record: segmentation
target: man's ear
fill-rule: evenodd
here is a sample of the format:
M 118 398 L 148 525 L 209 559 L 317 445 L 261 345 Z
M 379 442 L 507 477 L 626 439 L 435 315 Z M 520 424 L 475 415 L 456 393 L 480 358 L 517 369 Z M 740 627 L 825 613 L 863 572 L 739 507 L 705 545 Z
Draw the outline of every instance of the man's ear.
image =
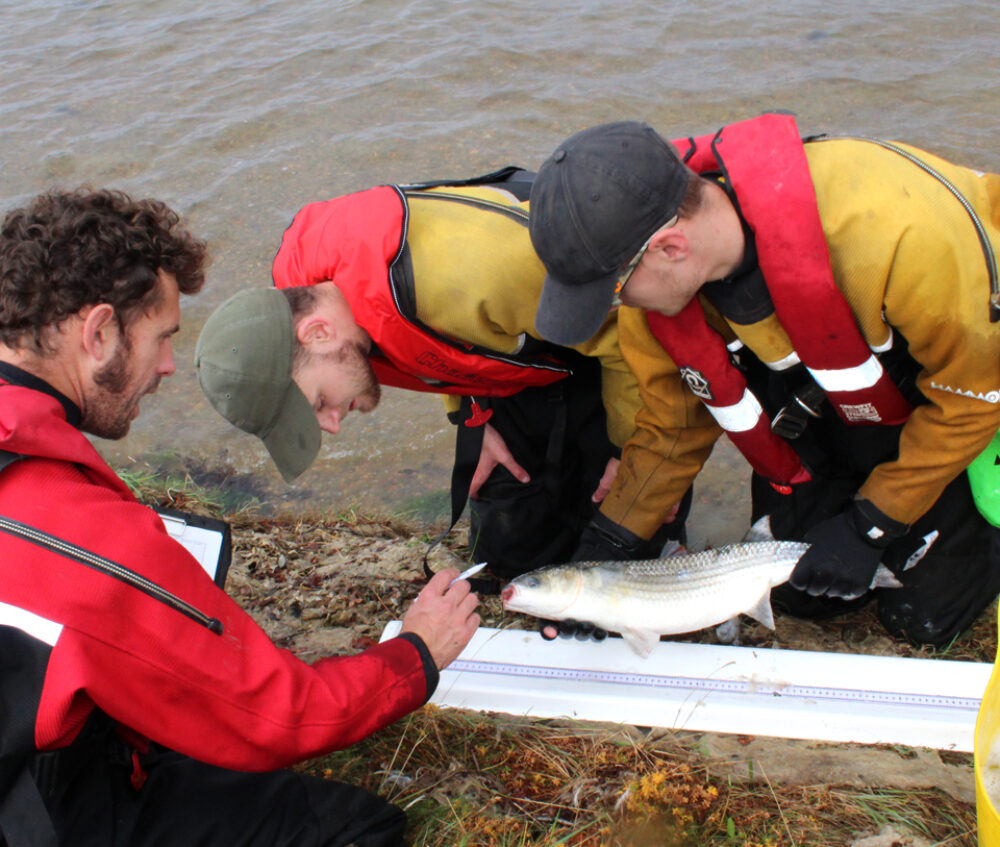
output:
M 690 242 L 685 231 L 678 223 L 669 227 L 665 227 L 654 234 L 650 241 L 650 250 L 663 252 L 669 259 L 676 261 L 686 258 L 690 251 Z
M 336 341 L 337 333 L 332 321 L 319 309 L 301 318 L 295 326 L 296 337 L 301 345 L 312 349 L 317 352 L 322 352 L 324 347 Z
M 115 314 L 114 307 L 106 303 L 101 303 L 93 306 L 87 314 L 82 317 L 81 334 L 81 344 L 85 351 L 99 364 L 110 360 L 116 349 L 121 333 Z

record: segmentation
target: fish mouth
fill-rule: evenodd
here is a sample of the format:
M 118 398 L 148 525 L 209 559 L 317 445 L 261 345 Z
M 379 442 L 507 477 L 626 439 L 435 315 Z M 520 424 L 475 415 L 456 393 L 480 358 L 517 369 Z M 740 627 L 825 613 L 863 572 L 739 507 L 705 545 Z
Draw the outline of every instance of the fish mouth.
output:
M 500 596 L 504 607 L 506 608 L 508 604 L 513 598 L 516 592 L 516 588 L 512 585 L 507 585 L 502 591 Z

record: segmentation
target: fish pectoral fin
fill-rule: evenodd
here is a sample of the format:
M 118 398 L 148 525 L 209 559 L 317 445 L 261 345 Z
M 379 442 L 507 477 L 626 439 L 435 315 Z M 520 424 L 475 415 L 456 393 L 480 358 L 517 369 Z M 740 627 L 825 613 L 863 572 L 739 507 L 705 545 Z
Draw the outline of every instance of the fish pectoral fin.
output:
M 755 605 L 743 613 L 752 618 L 771 630 L 775 629 L 773 614 L 770 602 L 770 587 L 761 596 Z
M 888 568 L 880 564 L 876 570 L 870 588 L 897 588 L 902 587 L 902 584 Z
M 659 641 L 660 637 L 659 633 L 651 630 L 639 629 L 627 629 L 623 628 L 621 634 L 628 645 L 642 658 L 647 658 L 652 650 Z

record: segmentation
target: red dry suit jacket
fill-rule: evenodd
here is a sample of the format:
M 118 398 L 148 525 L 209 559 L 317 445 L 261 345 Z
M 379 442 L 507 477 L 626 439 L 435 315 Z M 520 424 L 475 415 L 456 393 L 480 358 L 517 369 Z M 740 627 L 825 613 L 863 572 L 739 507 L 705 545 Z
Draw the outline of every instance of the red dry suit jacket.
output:
M 310 666 L 279 647 L 219 588 L 191 555 L 167 534 L 157 513 L 137 501 L 75 425 L 80 415 L 75 405 L 45 383 L 0 362 L 0 449 L 28 456 L 0 471 L 0 705 L 0 807 L 7 787 L 1 777 L 17 759 L 72 744 L 91 715 L 98 709 L 131 731 L 205 763 L 247 771 L 270 770 L 349 745 L 422 705 L 437 686 L 437 671 L 424 643 L 413 634 L 391 639 L 357 655 L 323 659 Z M 9 532 L 24 524 L 39 531 L 31 542 Z M 56 551 L 58 540 L 66 541 L 86 552 Z

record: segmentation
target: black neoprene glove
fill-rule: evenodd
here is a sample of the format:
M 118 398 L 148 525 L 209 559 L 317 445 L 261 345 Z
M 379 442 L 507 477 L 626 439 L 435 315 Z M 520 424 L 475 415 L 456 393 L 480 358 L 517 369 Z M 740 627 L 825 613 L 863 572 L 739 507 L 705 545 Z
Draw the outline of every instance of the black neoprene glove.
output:
M 568 619 L 560 621 L 543 620 L 539 622 L 539 631 L 545 640 L 553 640 L 557 637 L 566 638 L 575 638 L 581 641 L 593 640 L 597 642 L 603 641 L 609 635 L 606 631 L 587 622 L 582 622 Z
M 803 540 L 811 545 L 796 565 L 789 580 L 792 587 L 814 596 L 822 595 L 848 600 L 861 596 L 869 589 L 885 548 L 895 539 L 906 533 L 907 526 L 888 517 L 867 500 L 858 499 L 846 510 L 814 526 L 806 532 Z
M 606 517 L 598 511 L 582 532 L 577 548 L 570 560 L 574 562 L 597 561 L 616 561 L 646 558 L 657 555 L 657 551 L 650 550 L 648 542 Z

